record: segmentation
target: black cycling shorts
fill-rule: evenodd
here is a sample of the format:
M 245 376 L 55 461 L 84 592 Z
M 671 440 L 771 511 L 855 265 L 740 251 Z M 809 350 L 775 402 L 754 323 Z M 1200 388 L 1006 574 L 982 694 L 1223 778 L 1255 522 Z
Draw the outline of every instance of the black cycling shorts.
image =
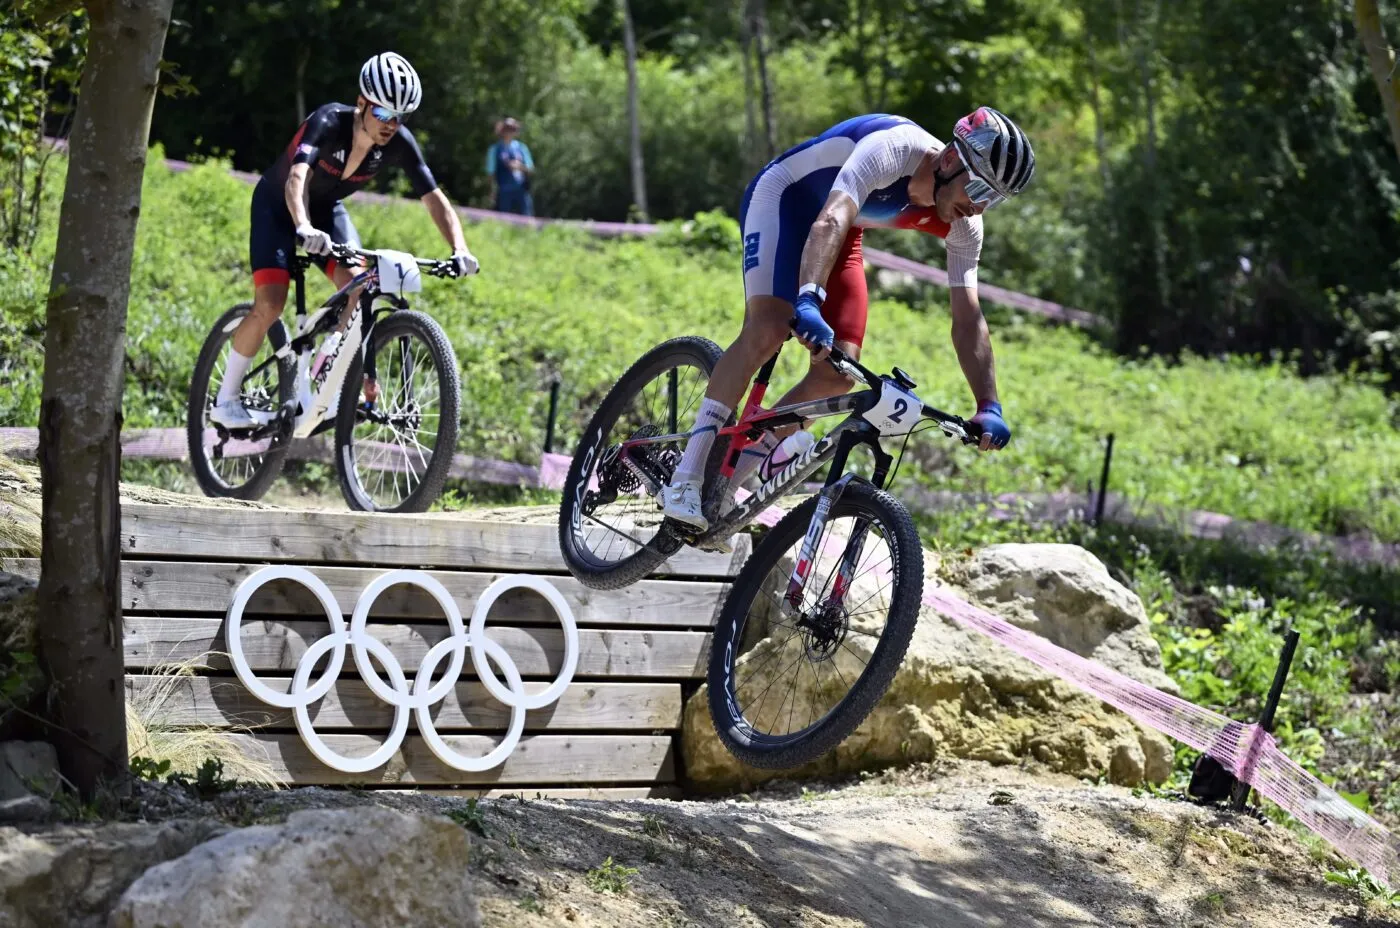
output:
M 290 261 L 297 247 L 294 223 L 285 202 L 283 189 L 263 179 L 254 188 L 251 205 L 250 256 L 255 287 L 270 284 L 288 284 L 290 280 Z M 360 238 L 342 202 L 336 200 L 327 208 L 313 208 L 309 217 L 313 226 L 329 234 L 334 243 L 361 247 Z M 335 262 L 324 256 L 312 256 L 314 262 L 333 278 Z

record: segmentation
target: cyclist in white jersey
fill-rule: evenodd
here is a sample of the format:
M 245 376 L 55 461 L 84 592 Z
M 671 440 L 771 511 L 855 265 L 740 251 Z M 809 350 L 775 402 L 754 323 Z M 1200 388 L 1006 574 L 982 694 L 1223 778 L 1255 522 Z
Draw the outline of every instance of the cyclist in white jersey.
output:
M 682 458 L 660 498 L 666 515 L 703 531 L 709 524 L 701 510 L 703 470 L 717 430 L 724 426 L 753 375 L 793 331 L 813 355 L 805 378 L 777 403 L 781 405 L 843 394 L 854 384 L 824 361 L 833 345 L 858 358 L 865 330 L 868 303 L 861 254 L 861 231 L 872 226 L 912 229 L 943 237 L 947 243 L 953 343 L 978 409 L 972 420 L 982 426 L 981 451 L 1003 448 L 1011 436 L 998 399 L 990 337 L 977 297 L 977 268 L 982 242 L 982 213 L 1024 190 L 1034 176 L 1035 158 L 1028 138 L 1012 120 L 990 107 L 981 107 L 955 124 L 952 144 L 945 144 L 908 119 L 882 114 L 855 117 L 788 151 L 766 166 L 747 187 L 741 208 L 746 312 L 742 332 L 717 363 Z M 741 455 L 731 486 L 738 486 L 772 450 L 781 436 L 771 434 Z

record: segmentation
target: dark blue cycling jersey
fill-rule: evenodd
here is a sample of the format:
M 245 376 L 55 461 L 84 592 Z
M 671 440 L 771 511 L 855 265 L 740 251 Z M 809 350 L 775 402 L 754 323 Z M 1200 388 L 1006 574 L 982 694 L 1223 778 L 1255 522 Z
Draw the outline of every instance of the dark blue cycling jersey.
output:
M 415 195 L 421 197 L 438 188 L 415 139 L 406 127 L 401 126 L 385 146 L 372 146 L 350 176 L 345 176 L 346 161 L 353 147 L 356 113 L 354 107 L 331 102 L 313 111 L 256 186 L 251 203 L 250 256 L 255 286 L 289 283 L 289 261 L 297 246 L 293 220 L 285 201 L 284 187 L 293 164 L 308 164 L 311 168 L 306 185 L 310 224 L 324 231 L 338 244 L 360 245 L 359 236 L 341 200 L 367 185 L 386 165 L 397 165 L 405 171 Z M 334 266 L 321 256 L 314 261 L 330 273 Z

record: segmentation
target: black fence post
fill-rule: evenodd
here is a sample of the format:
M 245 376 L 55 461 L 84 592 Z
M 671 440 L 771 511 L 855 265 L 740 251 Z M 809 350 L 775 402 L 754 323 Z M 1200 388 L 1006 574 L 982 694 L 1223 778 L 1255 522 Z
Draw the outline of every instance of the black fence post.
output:
M 1264 732 L 1273 732 L 1275 715 L 1300 637 L 1297 631 L 1290 628 L 1286 633 L 1285 640 L 1279 663 L 1260 718 L 1259 725 Z M 1235 784 L 1231 797 L 1231 807 L 1235 812 L 1244 812 L 1250 790 L 1250 784 L 1241 779 Z
M 1106 502 L 1106 497 L 1109 481 L 1112 455 L 1115 435 L 1110 432 L 1107 436 L 1105 452 L 1099 485 L 1099 489 L 1095 507 L 1094 523 L 1096 527 L 1101 525 L 1103 518 Z
M 552 452 L 554 440 L 559 395 L 561 386 L 560 379 L 556 377 L 551 381 L 549 407 L 544 444 L 544 453 L 548 454 Z

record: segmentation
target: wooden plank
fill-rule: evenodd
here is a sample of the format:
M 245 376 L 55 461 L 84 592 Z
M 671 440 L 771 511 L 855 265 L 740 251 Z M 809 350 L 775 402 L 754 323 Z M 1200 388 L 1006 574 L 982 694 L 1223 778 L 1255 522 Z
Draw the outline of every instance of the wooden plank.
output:
M 573 683 L 554 704 L 526 713 L 526 731 L 593 730 L 655 730 L 679 729 L 682 706 L 679 683 Z M 295 728 L 293 712 L 260 702 L 236 678 L 131 675 L 126 677 L 127 697 L 140 703 L 156 701 L 162 725 L 222 728 Z M 317 731 L 356 729 L 388 730 L 393 725 L 394 709 L 374 695 L 352 670 L 345 672 L 329 693 L 310 710 Z M 512 712 L 477 682 L 462 682 L 433 709 L 434 727 L 440 732 L 470 730 L 505 731 Z M 285 694 L 290 688 L 291 678 L 263 678 L 268 687 Z M 530 694 L 542 692 L 549 684 L 545 680 L 524 684 Z
M 698 679 L 705 676 L 710 637 L 709 632 L 579 629 L 580 649 L 575 678 L 616 676 L 645 678 Z M 225 620 L 214 618 L 138 618 L 124 618 L 125 665 L 130 669 L 147 668 L 169 663 L 196 661 L 212 669 L 231 669 L 222 628 Z M 298 620 L 248 620 L 242 623 L 242 648 L 250 666 L 255 672 L 270 671 L 292 672 L 310 644 L 328 633 L 328 623 Z M 553 627 L 518 628 L 489 626 L 488 634 L 508 651 L 523 677 L 550 677 L 559 671 L 563 656 L 563 631 Z M 408 675 L 414 673 L 429 649 L 448 634 L 446 624 L 384 625 L 370 622 L 367 630 L 389 648 Z M 463 677 L 471 672 L 471 660 L 466 661 Z M 352 655 L 346 654 L 347 666 L 353 666 Z
M 572 577 L 548 577 L 569 604 L 579 624 L 712 627 L 729 589 L 729 584 L 703 581 L 643 581 L 613 592 L 588 589 Z M 124 561 L 122 565 L 122 607 L 124 614 L 154 613 L 165 614 L 224 613 L 232 601 L 234 589 L 260 565 L 198 562 Z M 292 581 L 277 581 L 261 588 L 248 605 L 249 615 L 318 615 L 321 607 L 311 592 Z M 398 585 L 387 590 L 375 603 L 371 617 L 390 619 L 437 619 L 443 614 L 432 596 L 418 587 Z M 519 589 L 505 593 L 492 608 L 489 621 L 499 624 L 559 624 L 551 606 L 535 592 Z M 311 571 L 326 583 L 348 616 L 361 593 L 384 569 L 316 566 Z M 479 597 L 502 573 L 428 572 L 450 591 L 465 619 L 469 619 Z M 17 572 L 37 577 L 39 563 L 37 558 Z
M 394 757 L 378 770 L 363 774 L 343 773 L 321 764 L 296 734 L 229 734 L 230 738 L 249 756 L 266 761 L 279 781 L 300 785 L 391 784 L 489 785 L 534 784 L 552 785 L 630 783 L 665 783 L 674 782 L 673 739 L 666 735 L 526 735 L 504 762 L 492 770 L 476 773 L 457 770 L 440 762 L 419 736 L 409 736 Z M 330 749 L 345 756 L 366 756 L 382 742 L 371 735 L 328 734 L 323 739 Z M 498 739 L 483 735 L 456 735 L 443 738 L 450 748 L 466 756 L 481 756 L 493 749 Z
M 565 573 L 555 525 L 470 521 L 455 515 L 396 515 L 377 513 L 295 512 L 282 510 L 189 508 L 132 503 L 122 506 L 122 548 L 124 557 L 135 559 L 194 558 L 203 559 L 450 568 Z M 683 548 L 657 570 L 658 575 L 721 578 L 735 576 L 750 550 L 749 536 L 738 535 L 732 556 Z
M 679 800 L 685 797 L 683 791 L 675 784 L 659 784 L 648 786 L 620 787 L 538 787 L 526 785 L 509 788 L 481 789 L 462 789 L 422 786 L 407 790 L 392 786 L 373 789 L 379 793 L 409 793 L 439 797 L 509 800 L 523 799 L 527 801 L 542 800 L 620 801 L 650 799 Z

